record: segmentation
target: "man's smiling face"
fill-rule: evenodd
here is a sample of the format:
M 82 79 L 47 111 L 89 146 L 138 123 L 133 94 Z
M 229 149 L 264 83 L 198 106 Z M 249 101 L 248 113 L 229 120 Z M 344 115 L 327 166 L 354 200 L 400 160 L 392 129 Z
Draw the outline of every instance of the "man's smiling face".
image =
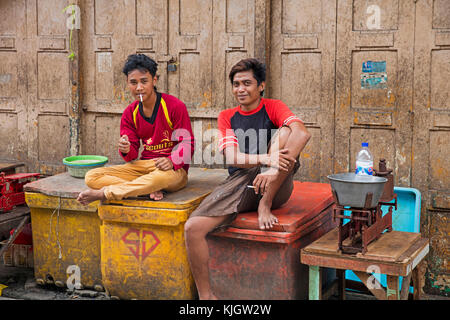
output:
M 258 102 L 261 96 L 260 94 L 263 89 L 264 91 L 265 81 L 258 85 L 257 81 L 254 76 L 252 70 L 235 73 L 232 84 L 232 91 L 234 96 L 238 102 L 241 106 L 246 107 L 250 106 Z
M 127 80 L 128 88 L 135 99 L 140 100 L 140 94 L 144 102 L 151 99 L 155 93 L 154 87 L 157 81 L 157 77 L 152 76 L 149 71 L 143 71 L 136 69 L 128 73 Z

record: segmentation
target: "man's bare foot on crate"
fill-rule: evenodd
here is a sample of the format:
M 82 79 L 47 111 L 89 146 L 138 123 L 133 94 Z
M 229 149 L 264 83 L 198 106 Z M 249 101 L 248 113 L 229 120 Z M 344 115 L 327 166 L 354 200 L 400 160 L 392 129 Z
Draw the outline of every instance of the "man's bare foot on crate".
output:
M 273 215 L 271 211 L 270 206 L 266 205 L 261 202 L 260 203 L 258 209 L 258 220 L 260 229 L 264 230 L 265 229 L 270 229 L 274 226 L 272 225 L 278 224 L 278 220 L 277 217 Z
M 150 199 L 158 201 L 159 200 L 163 199 L 163 193 L 160 189 L 159 191 L 156 191 L 152 193 L 150 193 Z
M 77 201 L 84 205 L 87 205 L 92 202 L 98 200 L 106 200 L 103 189 L 96 190 L 90 189 L 89 189 L 80 193 L 77 198 Z

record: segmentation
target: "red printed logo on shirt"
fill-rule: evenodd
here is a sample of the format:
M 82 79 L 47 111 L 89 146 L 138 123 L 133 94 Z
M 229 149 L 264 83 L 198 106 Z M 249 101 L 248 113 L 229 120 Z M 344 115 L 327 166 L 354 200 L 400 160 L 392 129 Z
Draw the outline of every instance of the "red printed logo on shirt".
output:
M 163 140 L 162 138 L 161 142 L 170 142 L 170 135 L 168 130 L 164 130 L 163 133 Z

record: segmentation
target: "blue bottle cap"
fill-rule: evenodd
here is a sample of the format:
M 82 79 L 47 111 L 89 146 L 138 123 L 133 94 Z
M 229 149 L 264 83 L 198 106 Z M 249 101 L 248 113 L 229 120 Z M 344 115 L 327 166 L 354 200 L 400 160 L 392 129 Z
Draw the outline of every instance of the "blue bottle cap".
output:
M 368 143 L 367 142 L 363 142 L 362 145 L 362 147 L 368 147 Z

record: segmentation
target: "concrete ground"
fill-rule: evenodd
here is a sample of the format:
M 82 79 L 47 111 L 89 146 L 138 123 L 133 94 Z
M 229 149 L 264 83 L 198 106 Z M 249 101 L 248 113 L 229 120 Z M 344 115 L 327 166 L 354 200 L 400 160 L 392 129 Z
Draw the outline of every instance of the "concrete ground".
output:
M 59 288 L 53 285 L 38 285 L 34 278 L 34 272 L 33 268 L 12 267 L 5 266 L 0 262 L 0 285 L 6 285 L 7 287 L 3 289 L 0 296 L 0 300 L 112 300 L 105 292 L 97 292 L 93 290 L 80 290 L 70 291 L 65 288 Z M 377 300 L 374 296 L 366 294 L 346 291 L 346 300 Z M 450 298 L 439 296 L 428 295 L 424 294 L 422 297 L 423 300 L 450 300 Z M 328 300 L 335 300 L 338 298 L 332 295 Z
M 6 285 L 7 287 L 3 289 L 0 296 L 0 300 L 6 299 L 23 300 L 108 300 L 112 299 L 103 292 L 97 292 L 93 290 L 75 290 L 74 292 L 70 292 L 67 288 L 59 288 L 54 285 L 38 285 L 34 278 L 34 272 L 33 268 L 12 267 L 5 266 L 0 262 L 0 285 Z

